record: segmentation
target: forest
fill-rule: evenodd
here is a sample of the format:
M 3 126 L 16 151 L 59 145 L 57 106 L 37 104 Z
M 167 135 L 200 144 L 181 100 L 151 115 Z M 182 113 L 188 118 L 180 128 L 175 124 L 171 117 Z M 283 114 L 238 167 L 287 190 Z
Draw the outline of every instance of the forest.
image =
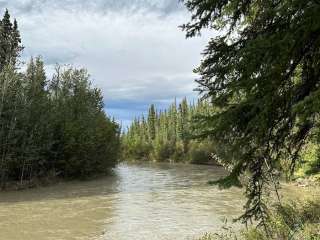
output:
M 203 116 L 209 115 L 212 110 L 210 104 L 206 101 L 199 101 L 196 103 L 189 103 L 185 97 L 180 103 L 173 102 L 167 110 L 157 110 L 153 103 L 148 110 L 148 115 L 136 118 L 124 133 L 121 138 L 123 159 L 130 160 L 177 162 L 184 162 L 198 164 L 217 164 L 211 156 L 214 151 L 214 145 L 208 138 L 202 139 L 196 135 L 194 119 Z
M 121 137 L 121 159 L 126 161 L 165 162 L 223 165 L 218 156 L 223 151 L 223 145 L 217 145 L 212 138 L 206 134 L 203 129 L 199 124 L 204 124 L 206 119 L 218 112 L 208 100 L 200 100 L 195 103 L 188 103 L 188 99 L 184 98 L 181 103 L 173 102 L 168 109 L 157 110 L 154 104 L 150 105 L 147 115 L 135 118 L 132 123 L 127 129 L 123 129 Z M 296 167 L 295 171 L 291 174 L 290 164 L 286 158 L 281 159 L 279 163 L 278 170 L 282 172 L 284 177 L 288 180 L 308 176 L 316 175 L 320 172 L 319 153 L 319 144 L 313 133 L 311 138 L 307 140 L 303 148 L 299 154 L 299 158 L 301 161 Z
M 35 180 L 53 178 L 85 178 L 100 174 L 105 174 L 110 168 L 114 167 L 117 162 L 120 144 L 120 127 L 105 114 L 101 90 L 92 86 L 88 72 L 84 69 L 77 69 L 70 67 L 57 65 L 55 72 L 50 79 L 46 76 L 44 63 L 41 57 L 31 58 L 26 65 L 26 70 L 22 69 L 19 57 L 23 49 L 19 31 L 17 21 L 12 22 L 7 9 L 0 23 L 1 30 L 0 39 L 0 154 L 0 180 L 1 188 L 5 188 L 11 182 L 18 182 L 20 186 L 34 184 Z

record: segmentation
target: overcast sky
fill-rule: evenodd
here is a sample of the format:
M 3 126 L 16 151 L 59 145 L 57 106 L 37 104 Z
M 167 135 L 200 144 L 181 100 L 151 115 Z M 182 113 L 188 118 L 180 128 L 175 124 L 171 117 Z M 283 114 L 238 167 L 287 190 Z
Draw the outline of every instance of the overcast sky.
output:
M 87 68 L 92 77 L 93 84 L 103 90 L 107 113 L 126 125 L 136 116 L 140 115 L 146 111 L 150 103 L 155 103 L 158 108 L 165 108 L 176 96 L 178 100 L 186 95 L 190 100 L 197 97 L 197 93 L 192 90 L 197 86 L 194 82 L 195 76 L 191 71 L 200 63 L 201 53 L 207 41 L 205 37 L 185 40 L 185 34 L 177 27 L 189 20 L 189 15 L 182 3 L 176 0 L 21 0 L 0 0 L 0 6 L 2 10 L 8 8 L 12 16 L 17 18 L 25 47 L 23 58 L 41 55 L 50 70 L 56 63 L 63 64 L 71 64 L 77 67 L 83 67 Z

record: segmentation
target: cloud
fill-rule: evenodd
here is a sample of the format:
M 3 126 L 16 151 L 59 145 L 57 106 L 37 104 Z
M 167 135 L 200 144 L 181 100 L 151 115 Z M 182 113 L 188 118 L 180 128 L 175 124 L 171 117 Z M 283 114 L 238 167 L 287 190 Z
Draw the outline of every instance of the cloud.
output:
M 165 0 L 94 0 L 90 1 L 86 0 L 9 0 L 11 1 L 4 0 L 0 0 L 0 8 L 6 8 L 13 9 L 17 13 L 24 14 L 45 13 L 47 9 L 53 10 L 62 9 L 75 12 L 80 11 L 85 12 L 83 11 L 97 12 L 104 13 L 112 11 L 133 11 L 141 10 L 157 12 L 164 14 L 169 14 L 173 12 L 180 11 L 183 9 L 182 5 L 179 1 Z
M 185 96 L 191 99 L 197 96 L 193 90 L 196 86 L 193 80 L 197 77 L 192 73 L 192 69 L 200 62 L 200 54 L 206 42 L 207 37 L 186 40 L 184 34 L 178 27 L 189 19 L 189 15 L 178 0 L 93 0 L 89 1 L 79 0 L 16 0 L 0 1 L 0 8 L 7 7 L 18 20 L 25 48 L 23 56 L 25 59 L 31 56 L 42 55 L 50 70 L 57 63 L 63 64 L 70 63 L 77 67 L 86 67 L 91 74 L 94 84 L 103 90 L 108 112 L 123 121 L 128 121 L 140 112 L 145 112 L 150 102 L 164 107 L 176 97 L 181 98 Z

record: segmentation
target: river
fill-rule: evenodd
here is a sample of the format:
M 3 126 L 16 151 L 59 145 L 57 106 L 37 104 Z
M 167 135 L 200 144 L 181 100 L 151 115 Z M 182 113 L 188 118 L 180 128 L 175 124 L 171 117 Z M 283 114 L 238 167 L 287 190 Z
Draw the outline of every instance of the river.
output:
M 239 215 L 242 211 L 243 199 L 241 190 L 236 188 L 221 191 L 216 188 L 207 184 L 208 180 L 216 179 L 226 174 L 222 168 L 211 166 L 206 166 L 175 164 L 120 164 L 114 171 L 112 176 L 85 182 L 70 182 L 62 183 L 52 186 L 21 191 L 0 193 L 0 240 L 82 240 L 86 239 L 107 240 L 178 240 L 192 239 L 204 233 L 219 230 L 225 217 L 230 219 Z

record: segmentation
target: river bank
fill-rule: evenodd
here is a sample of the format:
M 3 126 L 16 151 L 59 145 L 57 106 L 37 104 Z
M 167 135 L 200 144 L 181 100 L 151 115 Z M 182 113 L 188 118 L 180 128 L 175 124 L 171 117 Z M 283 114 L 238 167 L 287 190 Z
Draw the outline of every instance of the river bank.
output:
M 81 179 L 64 178 L 56 174 L 51 174 L 45 177 L 35 177 L 29 180 L 17 181 L 8 181 L 0 190 L 0 192 L 20 191 L 37 188 L 41 188 L 48 187 L 63 183 L 76 182 L 83 182 L 90 181 L 109 176 L 111 176 L 114 174 L 114 170 L 110 169 L 103 174 L 97 174 Z
M 4 188 L 0 188 L 0 192 L 7 191 L 18 191 L 36 188 L 41 187 L 48 187 L 57 184 L 62 183 L 66 183 L 74 181 L 73 179 L 66 179 L 54 173 L 45 177 L 41 177 L 33 178 L 30 180 L 17 181 L 13 181 L 7 182 Z M 127 161 L 122 161 L 118 164 L 124 164 L 137 165 L 137 164 L 144 165 L 161 164 L 184 165 L 206 166 L 211 167 L 221 168 L 221 170 L 226 172 L 221 165 L 214 161 L 209 161 L 207 162 L 203 161 L 198 163 L 194 163 L 187 161 L 181 161 L 177 162 L 173 160 L 167 161 L 160 161 L 141 159 L 131 159 Z M 286 186 L 292 186 L 304 188 L 313 187 L 320 187 L 320 174 L 316 175 L 306 176 L 301 176 L 296 178 L 289 182 L 282 181 Z M 93 176 L 88 177 L 78 181 L 88 181 L 106 177 L 107 176 L 112 176 L 114 173 L 114 169 L 112 169 L 103 174 L 97 174 Z M 212 179 L 208 179 L 209 184 Z

